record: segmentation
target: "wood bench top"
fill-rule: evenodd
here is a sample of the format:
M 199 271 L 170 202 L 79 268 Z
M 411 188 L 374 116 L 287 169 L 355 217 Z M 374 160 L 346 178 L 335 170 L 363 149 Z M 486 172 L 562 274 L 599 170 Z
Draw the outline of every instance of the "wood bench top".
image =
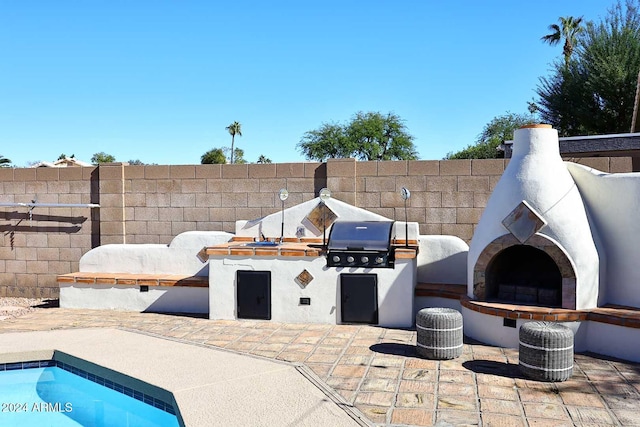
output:
M 84 272 L 75 272 L 57 276 L 57 283 L 64 283 L 93 284 L 101 285 L 166 286 L 193 287 L 209 287 L 209 280 L 208 276 L 200 276 L 169 274 L 151 274 L 117 273 Z
M 451 284 L 429 283 L 419 283 L 416 284 L 415 292 L 415 296 L 422 297 L 440 297 L 452 299 L 458 299 L 467 293 L 467 286 L 460 284 Z
M 590 321 L 640 329 L 640 308 L 608 304 L 593 309 L 577 310 L 520 305 L 504 303 L 475 301 L 470 299 L 465 295 L 461 299 L 462 306 L 474 311 L 495 316 L 514 319 L 525 319 L 543 321 L 563 322 L 564 321 Z
M 462 306 L 470 310 L 503 318 L 561 322 L 566 321 L 590 321 L 640 329 L 640 308 L 608 304 L 602 307 L 584 310 L 574 310 L 558 308 L 552 308 L 493 302 L 475 301 L 466 296 L 467 285 L 448 284 L 416 283 L 415 297 L 439 297 L 451 299 L 459 299 Z

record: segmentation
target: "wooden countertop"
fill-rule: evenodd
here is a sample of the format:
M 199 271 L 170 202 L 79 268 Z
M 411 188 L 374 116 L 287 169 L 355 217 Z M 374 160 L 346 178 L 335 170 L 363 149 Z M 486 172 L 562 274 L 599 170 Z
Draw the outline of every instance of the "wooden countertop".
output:
M 324 253 L 318 248 L 310 247 L 309 243 L 297 242 L 285 242 L 276 246 L 250 246 L 251 242 L 233 241 L 209 247 L 206 250 L 206 254 L 210 256 L 226 256 L 230 255 L 249 256 L 278 256 L 301 257 L 320 257 Z
M 240 240 L 233 240 L 229 242 L 212 246 L 206 248 L 206 254 L 210 256 L 260 256 L 271 257 L 275 256 L 290 257 L 316 257 L 325 256 L 325 251 L 317 246 L 323 242 L 311 242 L 289 241 L 285 240 L 283 243 L 276 246 L 251 246 L 252 241 Z M 411 259 L 416 257 L 417 253 L 416 247 L 395 246 L 395 259 Z

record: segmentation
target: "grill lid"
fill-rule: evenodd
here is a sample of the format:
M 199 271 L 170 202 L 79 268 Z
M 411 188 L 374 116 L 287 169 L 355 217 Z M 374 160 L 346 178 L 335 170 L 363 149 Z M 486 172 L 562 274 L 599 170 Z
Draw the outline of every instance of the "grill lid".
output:
M 340 250 L 388 251 L 390 250 L 391 236 L 393 225 L 393 221 L 336 221 L 332 226 L 327 245 L 328 250 Z

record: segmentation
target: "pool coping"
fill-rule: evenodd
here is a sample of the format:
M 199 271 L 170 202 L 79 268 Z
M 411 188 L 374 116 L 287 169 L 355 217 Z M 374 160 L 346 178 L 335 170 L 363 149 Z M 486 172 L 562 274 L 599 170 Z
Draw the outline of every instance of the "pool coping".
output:
M 52 358 L 45 360 L 31 360 L 20 362 L 0 363 L 0 372 L 15 371 L 40 368 L 58 368 L 79 377 L 107 388 L 141 402 L 145 404 L 176 416 L 174 405 L 157 396 L 162 396 L 165 400 L 173 401 L 172 394 L 165 390 L 157 389 L 141 380 L 127 376 L 118 372 L 91 363 L 59 351 L 55 350 Z
M 246 355 L 231 351 L 212 348 L 152 334 L 115 328 L 87 328 L 83 329 L 0 333 L 0 363 L 23 362 L 33 360 L 55 359 L 54 353 L 71 356 L 73 364 L 80 368 L 98 366 L 149 385 L 151 394 L 174 405 L 180 424 L 191 427 L 210 426 L 212 419 L 223 419 L 232 425 L 269 425 L 270 416 L 279 423 L 288 418 L 301 422 L 300 413 L 311 418 L 303 420 L 309 425 L 370 426 L 369 420 L 303 365 Z M 157 395 L 158 390 L 165 390 L 170 397 Z

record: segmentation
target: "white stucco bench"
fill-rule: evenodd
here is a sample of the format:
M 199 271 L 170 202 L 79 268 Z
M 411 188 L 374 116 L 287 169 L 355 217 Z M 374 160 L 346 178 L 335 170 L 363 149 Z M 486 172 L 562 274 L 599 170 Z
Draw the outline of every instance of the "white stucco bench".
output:
M 58 276 L 57 280 L 60 287 L 60 307 L 67 308 L 106 309 L 137 311 L 196 313 L 208 313 L 208 290 L 209 266 L 207 257 L 202 252 L 205 247 L 227 242 L 234 236 L 230 233 L 214 231 L 205 232 L 191 231 L 176 236 L 169 245 L 155 244 L 112 244 L 97 247 L 84 254 L 80 260 L 80 271 Z

